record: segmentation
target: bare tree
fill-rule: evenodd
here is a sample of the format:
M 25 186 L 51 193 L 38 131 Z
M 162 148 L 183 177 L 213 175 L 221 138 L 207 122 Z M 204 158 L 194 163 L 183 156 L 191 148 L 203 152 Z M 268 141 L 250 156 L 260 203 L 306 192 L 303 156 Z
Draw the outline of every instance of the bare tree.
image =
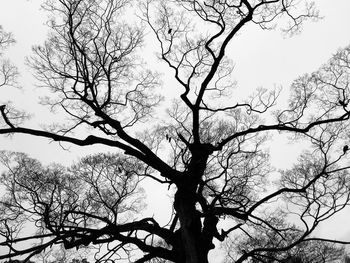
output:
M 287 252 L 310 242 L 330 242 L 344 244 L 349 242 L 323 239 L 314 235 L 317 226 L 349 204 L 348 149 L 349 89 L 350 47 L 338 51 L 330 61 L 316 72 L 302 76 L 291 84 L 291 96 L 286 109 L 274 108 L 280 91 L 259 89 L 242 100 L 234 94 L 233 67 L 229 58 L 225 55 L 229 44 L 246 25 L 255 24 L 263 30 L 270 30 L 280 25 L 284 32 L 291 35 L 300 31 L 305 20 L 315 20 L 319 17 L 313 2 L 289 0 L 240 0 L 224 1 L 208 0 L 138 1 L 138 16 L 131 19 L 136 3 L 130 0 L 48 0 L 44 6 L 52 16 L 49 24 L 51 32 L 45 44 L 34 48 L 34 55 L 28 60 L 37 79 L 50 94 L 43 102 L 58 112 L 62 112 L 68 117 L 44 130 L 29 128 L 21 122 L 23 116 L 17 112 L 1 106 L 2 119 L 0 134 L 12 134 L 21 133 L 82 146 L 101 144 L 120 150 L 115 154 L 104 154 L 87 157 L 69 169 L 56 164 L 47 167 L 23 154 L 2 152 L 1 159 L 9 170 L 2 177 L 7 193 L 1 203 L 1 245 L 7 249 L 0 259 L 24 256 L 29 258 L 54 245 L 63 244 L 66 249 L 92 245 L 97 249 L 96 261 L 127 260 L 135 262 L 208 262 L 208 253 L 215 248 L 213 240 L 222 241 L 240 236 L 247 241 L 244 249 L 237 248 L 231 256 L 234 262 L 239 263 Z M 173 213 L 169 224 L 161 225 L 152 217 L 142 217 L 142 191 L 140 187 L 143 178 L 152 179 L 155 185 L 168 185 L 173 197 Z M 308 148 L 291 170 L 276 172 L 269 164 L 268 146 L 270 135 L 275 132 L 288 134 L 296 140 L 308 142 Z M 145 31 L 149 29 L 160 45 L 159 58 L 172 70 L 175 82 L 162 84 L 166 89 L 178 91 L 179 96 L 166 111 L 167 117 L 159 122 L 163 114 L 160 76 L 143 62 Z M 39 229 L 37 233 L 26 235 L 22 230 L 30 223 Z M 267 183 L 278 175 L 280 179 L 274 186 Z M 40 244 L 34 240 L 45 240 Z

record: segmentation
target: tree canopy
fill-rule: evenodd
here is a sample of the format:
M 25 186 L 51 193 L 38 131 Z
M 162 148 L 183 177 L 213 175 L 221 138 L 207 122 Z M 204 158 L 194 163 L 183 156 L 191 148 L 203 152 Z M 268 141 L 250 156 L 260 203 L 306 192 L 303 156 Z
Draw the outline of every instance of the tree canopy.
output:
M 316 235 L 318 225 L 349 205 L 349 117 L 350 47 L 341 48 L 319 70 L 299 77 L 290 85 L 290 98 L 281 108 L 278 103 L 281 89 L 258 88 L 251 94 L 236 94 L 233 63 L 226 50 L 247 25 L 254 24 L 264 30 L 279 28 L 287 35 L 298 34 L 305 22 L 320 19 L 315 2 L 304 0 L 173 0 L 169 1 L 147 0 L 46 0 L 43 6 L 49 15 L 49 36 L 43 45 L 35 46 L 28 62 L 39 84 L 48 94 L 41 102 L 62 118 L 58 123 L 47 122 L 45 128 L 30 128 L 27 113 L 13 107 L 9 101 L 1 104 L 0 135 L 22 134 L 37 136 L 58 142 L 84 146 L 101 144 L 110 147 L 111 152 L 88 155 L 67 168 L 56 163 L 46 166 L 24 153 L 1 151 L 0 160 L 6 169 L 0 178 L 5 191 L 0 202 L 0 259 L 30 258 L 56 246 L 71 249 L 91 248 L 96 261 L 165 262 L 208 263 L 208 255 L 221 241 L 228 248 L 227 259 L 232 262 L 283 262 L 311 247 L 329 260 L 343 250 L 335 245 L 348 244 L 350 240 L 325 239 Z M 278 171 L 270 165 L 268 149 L 275 133 L 287 134 L 294 141 L 304 142 L 308 146 L 291 168 Z M 145 191 L 143 180 L 151 180 L 154 186 L 167 185 L 172 204 L 169 224 L 161 224 L 153 217 L 143 217 Z M 0 62 L 0 86 L 2 90 L 16 86 L 17 69 L 6 59 Z M 172 72 L 172 80 L 162 78 L 161 72 L 148 63 L 150 35 L 157 44 L 157 55 L 163 67 L 167 66 Z M 0 50 L 14 43 L 13 36 L 0 28 Z M 163 103 L 165 96 L 174 96 L 170 106 Z

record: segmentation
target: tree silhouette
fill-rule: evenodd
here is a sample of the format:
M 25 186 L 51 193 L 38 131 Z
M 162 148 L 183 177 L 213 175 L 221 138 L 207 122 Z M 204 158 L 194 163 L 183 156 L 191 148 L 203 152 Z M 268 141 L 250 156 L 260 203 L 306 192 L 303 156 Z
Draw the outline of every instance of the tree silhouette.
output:
M 316 72 L 301 76 L 292 83 L 289 102 L 282 110 L 276 104 L 280 91 L 260 89 L 245 98 L 234 93 L 235 83 L 232 79 L 233 63 L 226 55 L 228 46 L 246 25 L 254 24 L 267 31 L 281 25 L 284 32 L 291 35 L 300 31 L 304 21 L 319 18 L 313 2 L 302 0 L 259 0 L 215 1 L 180 0 L 168 1 L 147 0 L 135 2 L 128 0 L 47 0 L 44 6 L 51 15 L 48 24 L 51 30 L 47 40 L 43 45 L 35 47 L 33 56 L 27 60 L 40 84 L 50 95 L 42 101 L 58 113 L 66 114 L 61 123 L 55 123 L 44 129 L 29 128 L 24 114 L 4 104 L 0 108 L 2 118 L 0 134 L 25 134 L 42 137 L 58 142 L 84 146 L 101 144 L 116 149 L 117 153 L 88 156 L 69 168 L 54 164 L 46 167 L 24 154 L 1 152 L 1 161 L 9 169 L 1 176 L 6 193 L 1 202 L 0 227 L 2 254 L 0 258 L 31 257 L 62 243 L 65 249 L 93 246 L 97 250 L 95 258 L 104 262 L 127 259 L 133 262 L 208 262 L 208 253 L 215 247 L 214 242 L 237 238 L 245 242 L 245 249 L 237 248 L 232 256 L 235 263 L 247 262 L 267 256 L 286 253 L 303 244 L 314 242 L 348 242 L 324 239 L 314 235 L 317 226 L 349 204 L 348 153 L 343 146 L 348 144 L 350 46 L 340 50 Z M 277 172 L 269 165 L 268 144 L 276 131 L 307 143 L 308 149 L 291 169 Z M 142 178 L 151 179 L 155 186 L 167 185 L 173 201 L 173 211 L 169 224 L 161 225 L 154 217 L 142 217 L 143 197 Z M 162 84 L 160 75 L 146 63 L 148 53 L 144 47 L 147 30 L 152 32 L 160 47 L 159 57 L 172 71 L 174 78 Z M 171 106 L 162 105 L 162 86 L 176 96 Z M 268 184 L 273 178 L 280 177 L 275 185 Z M 2 89 L 12 85 L 5 79 Z M 29 226 L 38 230 L 34 233 L 28 233 Z M 7 34 L 0 30 L 6 45 Z M 137 16 L 131 18 L 137 5 Z

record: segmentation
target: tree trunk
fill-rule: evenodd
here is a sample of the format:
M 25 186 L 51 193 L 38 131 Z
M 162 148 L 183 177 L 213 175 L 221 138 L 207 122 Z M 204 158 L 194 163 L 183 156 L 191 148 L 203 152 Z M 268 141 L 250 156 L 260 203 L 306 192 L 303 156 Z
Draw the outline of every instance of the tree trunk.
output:
M 208 253 L 214 246 L 212 243 L 213 238 L 212 229 L 211 227 L 206 227 L 206 218 L 204 221 L 204 227 L 202 227 L 201 214 L 196 208 L 197 198 L 197 188 L 206 168 L 207 160 L 212 151 L 211 145 L 201 145 L 192 145 L 192 158 L 185 176 L 176 183 L 177 191 L 175 195 L 174 206 L 180 221 L 180 227 L 178 237 L 179 242 L 178 247 L 179 260 L 176 262 L 187 263 L 208 263 Z M 216 231 L 216 223 L 214 227 Z
M 175 199 L 174 206 L 177 213 L 180 221 L 179 238 L 178 258 L 177 262 L 186 263 L 208 263 L 208 252 L 212 247 L 211 240 L 206 239 L 208 238 L 203 239 L 202 234 L 202 225 L 200 215 L 195 206 L 196 203 L 195 192 L 190 193 L 189 191 L 179 189 L 175 195 Z M 207 245 L 209 241 L 210 245 Z

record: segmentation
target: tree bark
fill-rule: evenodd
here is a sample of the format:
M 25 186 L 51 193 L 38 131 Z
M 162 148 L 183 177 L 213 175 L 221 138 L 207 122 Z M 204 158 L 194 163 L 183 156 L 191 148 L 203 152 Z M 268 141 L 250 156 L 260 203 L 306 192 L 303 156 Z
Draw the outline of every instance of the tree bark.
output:
M 175 201 L 174 206 L 177 213 L 179 217 L 180 223 L 180 229 L 178 230 L 180 243 L 179 241 L 179 249 L 178 262 L 187 263 L 208 263 L 208 253 L 211 248 L 213 248 L 211 243 L 212 239 L 203 239 L 202 234 L 202 226 L 200 214 L 196 209 L 196 200 L 194 192 L 190 193 L 184 190 L 178 190 L 175 196 Z
M 179 259 L 181 263 L 208 263 L 208 252 L 215 247 L 212 243 L 213 237 L 212 231 L 207 231 L 208 229 L 212 230 L 212 228 L 202 227 L 201 213 L 196 209 L 197 197 L 197 191 L 198 185 L 204 173 L 206 166 L 208 157 L 212 151 L 212 145 L 192 145 L 192 159 L 188 167 L 188 171 L 176 184 L 178 190 L 175 195 L 174 206 L 180 221 L 179 238 L 179 246 L 180 254 Z M 206 225 L 206 218 L 203 223 Z M 216 231 L 216 223 L 214 227 Z

